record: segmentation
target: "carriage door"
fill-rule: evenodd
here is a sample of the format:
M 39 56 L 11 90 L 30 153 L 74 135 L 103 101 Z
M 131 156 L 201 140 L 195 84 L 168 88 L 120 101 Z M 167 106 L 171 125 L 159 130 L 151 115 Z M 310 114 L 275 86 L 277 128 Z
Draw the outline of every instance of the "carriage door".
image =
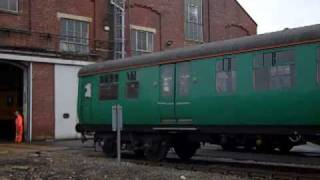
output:
M 175 67 L 174 63 L 169 65 L 164 65 L 160 66 L 160 92 L 159 96 L 160 96 L 158 104 L 160 113 L 160 117 L 161 123 L 165 124 L 169 124 L 176 123 L 175 114 L 175 102 L 174 104 L 175 98 L 175 89 L 174 85 L 175 85 L 174 81 L 175 77 Z
M 178 124 L 191 124 L 192 122 L 192 116 L 191 111 L 192 113 L 191 104 L 191 75 L 190 62 L 182 62 L 184 63 L 180 63 L 176 64 L 175 93 L 175 111 L 176 119 Z
M 190 83 L 190 66 L 188 61 L 184 63 L 174 64 L 168 65 L 164 65 L 160 67 L 160 99 L 158 103 L 160 111 L 160 115 L 161 123 L 166 124 L 188 124 L 192 123 L 191 116 L 191 105 L 190 90 L 191 92 Z

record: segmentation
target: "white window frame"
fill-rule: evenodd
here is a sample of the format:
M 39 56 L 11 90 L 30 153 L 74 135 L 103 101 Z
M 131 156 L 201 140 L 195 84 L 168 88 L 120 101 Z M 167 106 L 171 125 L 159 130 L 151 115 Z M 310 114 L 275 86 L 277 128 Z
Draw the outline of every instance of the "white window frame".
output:
M 131 32 L 131 40 L 134 38 L 135 42 L 134 47 L 132 42 L 131 45 L 132 55 L 136 55 L 140 54 L 151 53 L 154 51 L 155 39 L 156 30 L 152 28 L 138 26 L 132 25 L 130 26 Z M 145 43 L 146 45 L 146 49 L 139 49 L 138 42 L 139 44 L 138 37 L 138 32 L 142 32 L 145 33 L 145 38 L 146 42 Z M 152 42 L 150 46 L 149 35 L 151 32 L 151 38 L 152 36 L 151 42 Z M 134 36 L 133 38 L 132 36 L 133 34 Z
M 189 41 L 203 42 L 203 1 L 201 0 L 185 0 L 185 24 L 185 39 Z M 198 11 L 197 17 L 195 21 L 191 21 L 191 7 L 194 8 L 196 8 Z M 194 1 L 198 1 L 197 5 L 196 3 L 195 5 Z M 194 32 L 196 33 L 191 33 Z
M 59 34 L 61 35 L 60 42 L 60 51 L 65 52 L 77 53 L 82 54 L 88 54 L 89 52 L 89 22 L 75 19 L 61 18 L 60 21 L 60 32 L 62 32 L 62 25 L 63 21 L 66 21 L 66 27 L 63 27 L 67 35 L 65 37 L 63 34 Z M 76 22 L 80 23 L 80 32 L 76 32 Z M 72 32 L 71 32 L 69 27 L 70 23 L 73 27 L 74 31 Z M 84 36 L 84 26 L 86 27 L 86 31 Z M 72 37 L 68 35 L 73 34 Z M 76 49 L 77 46 L 80 49 Z
M 11 0 L 5 0 L 3 1 L 7 1 L 7 8 L 1 8 L 0 6 L 0 11 L 5 11 L 9 12 L 18 13 L 19 11 L 19 0 L 14 0 L 15 2 L 15 10 L 10 9 L 10 1 L 13 1 Z

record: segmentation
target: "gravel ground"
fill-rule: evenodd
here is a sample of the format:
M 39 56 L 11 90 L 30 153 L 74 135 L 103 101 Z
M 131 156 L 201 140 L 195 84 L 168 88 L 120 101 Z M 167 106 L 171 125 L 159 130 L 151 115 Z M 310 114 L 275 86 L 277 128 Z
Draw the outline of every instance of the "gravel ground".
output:
M 203 180 L 208 179 L 214 179 L 221 180 L 226 179 L 235 180 L 242 179 L 239 177 L 193 171 L 178 170 L 174 168 L 158 167 L 151 167 L 124 162 L 119 166 L 113 159 L 108 159 L 101 155 L 101 152 L 92 152 L 92 149 L 83 150 L 68 149 L 60 150 L 45 151 L 21 152 L 2 151 L 0 154 L 0 180 L 16 180 L 23 179 L 25 180 L 60 179 L 101 179 L 124 180 L 168 180 L 166 179 L 180 180 L 199 179 Z

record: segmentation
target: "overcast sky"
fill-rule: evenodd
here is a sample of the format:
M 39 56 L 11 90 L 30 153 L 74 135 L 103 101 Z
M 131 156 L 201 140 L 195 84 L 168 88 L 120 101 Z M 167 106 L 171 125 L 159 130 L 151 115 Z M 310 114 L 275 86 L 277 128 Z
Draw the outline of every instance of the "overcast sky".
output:
M 291 28 L 309 25 L 314 24 L 320 24 L 320 0 L 238 0 L 240 3 L 242 5 L 258 24 L 258 32 L 259 34 L 267 32 L 271 32 L 281 30 L 285 28 Z

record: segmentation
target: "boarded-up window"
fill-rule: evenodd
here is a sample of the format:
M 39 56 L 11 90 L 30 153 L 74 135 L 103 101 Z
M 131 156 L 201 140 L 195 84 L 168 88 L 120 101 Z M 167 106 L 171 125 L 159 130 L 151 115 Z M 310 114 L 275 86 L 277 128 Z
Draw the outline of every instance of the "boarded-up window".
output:
M 174 70 L 173 66 L 163 66 L 161 69 L 161 96 L 165 97 L 172 96 L 173 94 L 174 89 L 173 88 L 173 76 Z
M 118 79 L 118 74 L 107 74 L 109 75 L 104 75 L 100 77 L 100 92 L 99 99 L 102 100 L 113 100 L 118 99 L 118 83 L 119 77 Z
M 178 69 L 178 78 L 179 84 L 178 88 L 179 96 L 187 96 L 189 95 L 190 73 L 190 69 L 189 62 L 187 62 L 179 64 Z
M 236 89 L 236 72 L 235 59 L 233 58 L 226 58 L 222 60 L 217 62 L 216 67 L 216 89 L 218 93 L 227 92 L 234 92 Z
M 294 56 L 293 51 L 283 51 L 279 52 L 265 53 L 262 55 L 260 54 L 255 56 L 254 63 L 254 88 L 258 90 L 279 89 L 284 89 L 292 87 L 294 80 Z
M 127 80 L 126 97 L 129 98 L 138 98 L 139 92 L 139 82 L 137 80 L 137 76 L 136 71 L 130 71 L 132 72 L 127 72 Z

